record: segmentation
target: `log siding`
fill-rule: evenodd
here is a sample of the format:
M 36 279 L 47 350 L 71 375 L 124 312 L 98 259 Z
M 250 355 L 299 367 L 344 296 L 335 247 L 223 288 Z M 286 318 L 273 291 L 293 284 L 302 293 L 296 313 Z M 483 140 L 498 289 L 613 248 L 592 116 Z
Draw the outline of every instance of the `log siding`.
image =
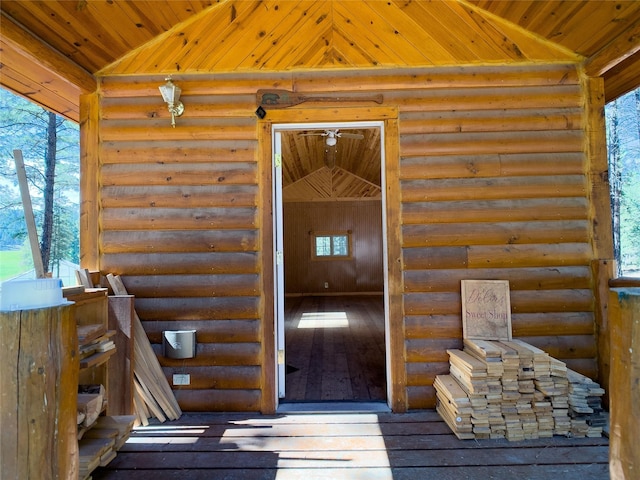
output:
M 400 269 L 390 269 L 391 288 L 401 292 L 397 334 L 405 341 L 391 348 L 403 369 L 394 380 L 396 410 L 435 407 L 434 377 L 447 371 L 447 348 L 462 348 L 460 279 L 508 279 L 511 286 L 514 335 L 546 350 L 592 378 L 597 372 L 597 340 L 593 331 L 596 313 L 592 265 L 594 254 L 587 141 L 584 82 L 575 66 L 561 64 L 376 70 L 217 75 L 205 74 L 173 75 L 182 90 L 185 113 L 171 129 L 167 110 L 156 88 L 164 80 L 157 75 L 101 77 L 97 101 L 87 101 L 83 117 L 93 119 L 99 109 L 97 124 L 99 167 L 95 178 L 99 201 L 98 231 L 85 234 L 84 252 L 94 241 L 100 246 L 97 267 L 104 273 L 122 274 L 157 353 L 162 329 L 198 329 L 197 359 L 175 362 L 159 357 L 168 377 L 177 370 L 191 372 L 192 384 L 175 391 L 185 411 L 268 410 L 273 392 L 272 353 L 272 292 L 264 291 L 273 272 L 268 244 L 271 180 L 269 166 L 260 164 L 266 146 L 260 144 L 262 123 L 255 116 L 255 91 L 260 88 L 285 88 L 305 93 L 384 94 L 384 106 L 397 108 L 399 167 L 388 188 L 387 217 L 399 220 Z M 305 114 L 305 104 L 280 113 L 299 123 Z M 339 122 L 342 104 L 322 105 Z M 90 203 L 82 213 L 91 216 Z

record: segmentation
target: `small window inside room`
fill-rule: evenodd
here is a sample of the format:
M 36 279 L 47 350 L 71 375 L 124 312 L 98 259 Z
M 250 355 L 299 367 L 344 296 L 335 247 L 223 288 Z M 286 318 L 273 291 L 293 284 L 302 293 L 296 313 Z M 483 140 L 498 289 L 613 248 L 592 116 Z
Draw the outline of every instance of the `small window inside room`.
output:
M 335 259 L 343 259 L 351 257 L 351 237 L 349 232 L 337 232 L 332 233 L 312 233 L 312 250 L 314 259 L 322 260 Z
M 614 239 L 614 252 L 618 267 L 618 275 L 640 277 L 640 87 L 608 103 L 605 108 L 606 120 L 609 173 Z

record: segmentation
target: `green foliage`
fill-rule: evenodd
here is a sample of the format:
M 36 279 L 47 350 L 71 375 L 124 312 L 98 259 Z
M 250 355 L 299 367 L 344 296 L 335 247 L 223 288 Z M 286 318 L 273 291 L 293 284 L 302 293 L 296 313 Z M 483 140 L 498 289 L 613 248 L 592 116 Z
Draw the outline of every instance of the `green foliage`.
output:
M 0 251 L 0 282 L 13 277 L 30 268 L 30 265 L 24 263 L 24 259 L 21 250 L 13 250 L 11 251 Z
M 620 227 L 621 261 L 623 265 L 634 269 L 640 265 L 640 172 L 632 172 L 627 181 L 623 181 L 623 186 L 621 198 Z
M 611 201 L 613 209 L 614 238 L 616 245 L 616 252 L 621 274 L 626 274 L 640 271 L 640 89 L 629 93 L 608 104 L 605 111 L 607 125 L 609 164 L 609 176 L 611 188 Z
M 40 107 L 5 90 L 0 88 L 0 250 L 20 248 L 27 240 L 26 226 L 13 155 L 13 151 L 17 149 L 22 151 L 29 184 L 29 189 L 39 235 L 42 224 L 42 215 L 44 208 L 44 176 L 48 112 Z M 56 117 L 57 144 L 56 155 L 56 170 L 54 196 L 54 229 L 51 250 L 51 265 L 64 259 L 77 264 L 79 255 L 79 130 L 77 125 L 60 117 Z M 31 261 L 22 271 L 28 270 L 34 266 Z

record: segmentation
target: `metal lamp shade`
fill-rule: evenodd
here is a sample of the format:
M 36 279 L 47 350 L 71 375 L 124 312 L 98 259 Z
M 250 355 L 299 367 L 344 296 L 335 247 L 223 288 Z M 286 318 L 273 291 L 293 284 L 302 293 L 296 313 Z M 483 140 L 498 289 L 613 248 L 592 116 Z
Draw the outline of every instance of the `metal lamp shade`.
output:
M 171 123 L 172 127 L 175 127 L 175 116 L 181 116 L 184 111 L 184 105 L 179 100 L 181 93 L 181 89 L 171 81 L 171 78 L 167 78 L 165 84 L 159 87 L 163 100 L 167 103 L 168 109 L 171 114 Z
M 159 87 L 159 89 L 165 102 L 171 105 L 178 103 L 181 93 L 181 89 L 172 82 L 171 79 L 167 79 L 167 83 Z

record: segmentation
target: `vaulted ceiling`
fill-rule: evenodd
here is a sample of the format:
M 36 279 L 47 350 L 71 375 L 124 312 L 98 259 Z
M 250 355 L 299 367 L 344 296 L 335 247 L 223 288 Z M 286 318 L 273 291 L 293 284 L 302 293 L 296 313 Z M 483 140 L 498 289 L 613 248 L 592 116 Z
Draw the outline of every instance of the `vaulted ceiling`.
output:
M 326 145 L 326 131 L 322 129 L 316 130 L 295 130 L 282 133 L 283 181 L 283 198 L 284 202 L 319 200 L 333 200 L 349 198 L 370 199 L 381 199 L 381 139 L 380 130 L 375 127 L 365 129 L 337 129 L 339 134 L 351 134 L 347 136 L 339 136 L 335 145 Z
M 640 1 L 485 0 L 433 1 L 407 0 L 325 0 L 174 0 L 170 1 L 58 0 L 43 1 L 1 0 L 0 5 L 1 85 L 76 121 L 80 93 L 94 91 L 99 76 L 162 73 L 289 71 L 300 69 L 419 67 L 450 65 L 543 62 L 573 62 L 583 64 L 588 76 L 603 76 L 608 100 L 640 85 Z

